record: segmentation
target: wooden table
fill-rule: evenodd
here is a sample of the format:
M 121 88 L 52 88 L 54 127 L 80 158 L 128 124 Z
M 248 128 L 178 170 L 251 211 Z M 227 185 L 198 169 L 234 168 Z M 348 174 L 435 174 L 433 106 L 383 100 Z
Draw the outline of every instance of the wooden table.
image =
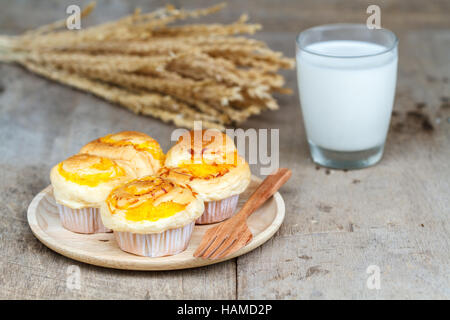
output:
M 400 38 L 400 60 L 395 110 L 383 160 L 376 167 L 348 172 L 318 168 L 312 163 L 308 152 L 297 94 L 280 98 L 281 110 L 252 118 L 242 128 L 280 128 L 280 164 L 293 169 L 293 178 L 281 191 L 286 203 L 286 219 L 278 233 L 262 247 L 240 258 L 216 265 L 197 269 L 167 272 L 130 272 L 100 268 L 73 261 L 49 250 L 34 237 L 27 224 L 26 209 L 34 195 L 49 184 L 49 171 L 51 166 L 77 151 L 84 143 L 107 133 L 130 129 L 143 131 L 158 139 L 166 151 L 169 146 L 169 137 L 174 127 L 151 118 L 138 116 L 89 95 L 43 79 L 13 65 L 0 65 L 0 282 L 0 298 L 48 298 L 163 299 L 186 298 L 202 299 L 217 298 L 337 299 L 450 298 L 450 223 L 450 111 L 448 99 L 450 95 L 450 2 L 444 1 L 403 1 L 380 2 L 383 26 L 394 31 Z M 208 21 L 233 21 L 242 12 L 249 12 L 252 21 L 263 23 L 265 29 L 256 36 L 266 40 L 270 46 L 294 57 L 294 37 L 301 30 L 314 25 L 336 22 L 366 22 L 367 1 L 264 0 L 240 1 L 229 1 L 229 7 Z M 4 3 L 0 12 L 0 33 L 13 34 L 65 17 L 65 8 L 74 1 L 17 1 Z M 105 1 L 98 1 L 98 8 L 89 21 L 95 23 L 118 17 L 131 12 L 136 5 L 148 10 L 163 5 L 164 1 Z M 71 290 L 66 287 L 67 271 L 70 265 L 80 266 L 81 274 L 81 290 Z M 380 267 L 381 290 L 367 289 L 367 268 L 372 264 Z M 285 72 L 289 86 L 296 91 L 296 76 L 294 71 Z M 211 1 L 182 1 L 187 8 L 204 6 Z

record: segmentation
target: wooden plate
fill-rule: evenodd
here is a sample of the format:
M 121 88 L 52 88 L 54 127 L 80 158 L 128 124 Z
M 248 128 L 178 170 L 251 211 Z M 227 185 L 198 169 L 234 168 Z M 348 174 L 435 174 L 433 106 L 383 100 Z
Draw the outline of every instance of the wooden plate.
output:
M 87 235 L 74 233 L 63 228 L 60 222 L 58 212 L 52 192 L 52 186 L 48 187 L 35 196 L 28 209 L 28 222 L 35 236 L 44 244 L 51 249 L 67 257 L 83 262 L 99 266 L 112 268 L 132 270 L 169 270 L 199 267 L 224 261 L 244 254 L 254 249 L 270 239 L 279 228 L 284 219 L 285 212 L 284 201 L 278 192 L 248 219 L 248 225 L 253 234 L 253 239 L 249 244 L 227 258 L 219 260 L 207 260 L 193 257 L 193 253 L 199 244 L 206 230 L 214 225 L 195 226 L 191 240 L 187 249 L 178 255 L 154 258 L 142 257 L 127 253 L 119 249 L 112 233 L 106 233 Z M 239 208 L 246 201 L 250 194 L 254 191 L 261 181 L 258 177 L 252 177 L 251 184 L 241 196 L 239 202 Z

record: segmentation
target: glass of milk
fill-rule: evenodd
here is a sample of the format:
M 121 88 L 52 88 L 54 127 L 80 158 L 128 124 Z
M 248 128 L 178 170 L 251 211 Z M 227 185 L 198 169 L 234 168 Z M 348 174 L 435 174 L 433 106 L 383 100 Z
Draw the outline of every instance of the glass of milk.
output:
M 377 163 L 382 157 L 393 105 L 397 74 L 397 38 L 392 32 L 385 29 L 368 29 L 366 25 L 352 24 L 336 24 L 315 27 L 304 31 L 297 37 L 297 62 L 298 82 L 301 106 L 308 141 L 313 161 L 322 166 L 341 169 L 350 169 L 363 168 Z

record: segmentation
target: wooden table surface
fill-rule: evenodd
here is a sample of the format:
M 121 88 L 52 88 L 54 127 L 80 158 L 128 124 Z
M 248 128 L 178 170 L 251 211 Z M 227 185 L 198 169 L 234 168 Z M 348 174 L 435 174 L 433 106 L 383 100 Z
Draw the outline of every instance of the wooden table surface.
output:
M 399 36 L 399 73 L 394 113 L 383 160 L 372 168 L 348 172 L 318 168 L 312 162 L 308 152 L 297 94 L 280 98 L 281 111 L 265 113 L 248 121 L 242 128 L 280 128 L 280 165 L 293 169 L 293 177 L 281 191 L 286 203 L 286 220 L 277 234 L 263 246 L 244 256 L 220 264 L 196 269 L 166 272 L 137 272 L 114 270 L 91 266 L 68 259 L 48 249 L 33 236 L 27 223 L 26 210 L 33 196 L 48 185 L 50 167 L 77 151 L 85 143 L 106 133 L 131 129 L 145 132 L 159 140 L 166 152 L 170 144 L 169 137 L 174 127 L 148 117 L 141 117 L 89 95 L 43 79 L 13 65 L 0 64 L 0 265 L 0 298 L 40 299 L 45 298 L 165 299 L 184 298 L 204 299 L 217 298 L 337 299 L 450 298 L 450 223 L 450 83 L 450 1 L 369 1 L 382 7 L 381 23 Z M 227 9 L 208 20 L 230 22 L 242 12 L 250 13 L 251 21 L 262 23 L 265 29 L 256 36 L 268 42 L 271 47 L 294 57 L 294 37 L 301 30 L 314 25 L 337 22 L 365 23 L 367 1 L 262 0 L 230 1 Z M 37 0 L 5 1 L 0 12 L 0 34 L 14 34 L 65 17 L 65 9 L 70 4 L 88 2 Z M 119 17 L 139 6 L 146 11 L 167 3 L 163 1 L 100 1 L 89 22 L 95 23 Z M 67 270 L 72 264 L 80 267 L 82 288 L 72 291 L 66 286 Z M 380 290 L 368 290 L 366 269 L 372 264 L 380 267 Z M 211 1 L 173 1 L 190 8 L 208 5 Z M 289 87 L 297 91 L 295 70 L 286 74 Z M 251 168 L 258 173 L 258 165 Z

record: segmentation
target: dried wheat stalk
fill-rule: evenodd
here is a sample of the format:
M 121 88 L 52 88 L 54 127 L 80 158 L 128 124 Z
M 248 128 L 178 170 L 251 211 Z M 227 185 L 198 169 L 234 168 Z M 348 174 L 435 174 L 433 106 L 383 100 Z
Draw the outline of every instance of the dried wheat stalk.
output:
M 294 60 L 286 58 L 280 53 L 271 50 L 264 42 L 240 36 L 244 34 L 252 34 L 262 27 L 257 24 L 248 24 L 246 15 L 241 16 L 239 20 L 230 24 L 185 24 L 172 26 L 173 22 L 207 15 L 222 9 L 224 4 L 209 8 L 189 11 L 176 9 L 171 6 L 144 14 L 137 10 L 132 14 L 121 19 L 76 31 L 65 30 L 65 21 L 59 21 L 27 32 L 20 36 L 0 36 L 0 62 L 15 62 L 40 75 L 93 94 L 111 102 L 116 103 L 136 113 L 152 116 L 179 126 L 192 128 L 194 120 L 202 120 L 205 127 L 224 129 L 226 125 L 243 122 L 249 117 L 266 109 L 274 110 L 280 108 L 273 96 L 274 92 L 289 93 L 289 89 L 283 88 L 284 78 L 276 72 L 282 68 L 293 68 Z M 95 6 L 90 5 L 82 11 L 82 17 L 87 16 Z

